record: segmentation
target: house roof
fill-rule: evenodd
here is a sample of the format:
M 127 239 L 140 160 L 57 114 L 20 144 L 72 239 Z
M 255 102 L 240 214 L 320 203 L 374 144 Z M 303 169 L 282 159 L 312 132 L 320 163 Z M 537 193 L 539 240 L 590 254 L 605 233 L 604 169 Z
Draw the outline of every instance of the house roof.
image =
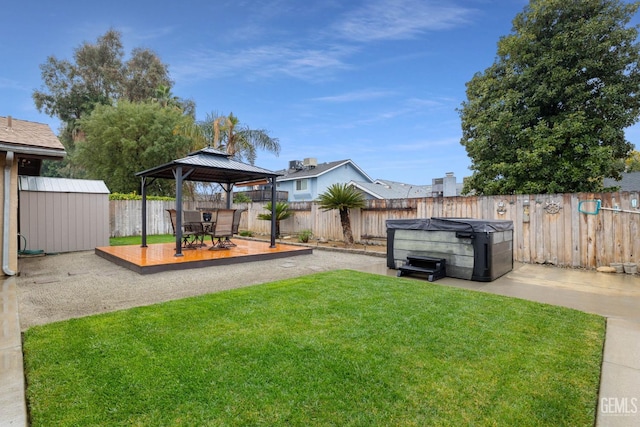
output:
M 627 173 L 622 173 L 621 176 L 622 177 L 620 181 L 616 181 L 610 178 L 604 178 L 604 187 L 620 187 L 620 191 L 640 191 L 640 172 L 629 172 Z
M 35 157 L 52 158 L 62 158 L 66 155 L 65 148 L 52 131 L 48 125 L 44 124 L 14 119 L 10 117 L 0 117 L 0 151 L 12 151 L 21 154 L 28 154 Z
M 19 176 L 18 187 L 20 191 L 41 192 L 76 193 L 103 194 L 109 194 L 110 192 L 103 180 L 85 180 L 61 178 L 57 178 L 34 176 Z
M 432 185 L 414 185 L 377 179 L 376 181 L 371 183 L 358 181 L 351 181 L 349 184 L 354 186 L 362 191 L 367 193 L 373 197 L 379 199 L 397 199 L 412 198 L 431 197 L 432 193 Z
M 183 168 L 183 174 L 189 174 L 183 179 L 190 181 L 223 183 L 226 184 L 237 183 L 256 180 L 262 178 L 278 177 L 279 173 L 275 172 L 255 166 L 234 160 L 228 153 L 211 148 L 204 148 L 204 149 L 191 153 L 185 157 L 147 170 L 136 173 L 136 176 L 169 179 L 175 179 L 174 172 L 178 166 Z
M 280 182 L 308 178 L 318 177 L 346 164 L 350 164 L 365 177 L 372 181 L 373 181 L 365 172 L 350 159 L 342 160 L 318 164 L 314 167 L 306 167 L 300 170 L 292 169 L 277 171 L 282 175 L 276 179 Z

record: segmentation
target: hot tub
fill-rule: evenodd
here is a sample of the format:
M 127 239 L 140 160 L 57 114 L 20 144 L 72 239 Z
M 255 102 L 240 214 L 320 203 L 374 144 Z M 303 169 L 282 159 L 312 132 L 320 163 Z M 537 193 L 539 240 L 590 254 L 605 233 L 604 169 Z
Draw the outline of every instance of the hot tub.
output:
M 486 282 L 494 280 L 513 269 L 513 222 L 504 220 L 491 220 L 460 218 L 432 218 L 428 219 L 413 219 L 387 220 L 387 268 L 397 269 L 406 263 L 408 256 L 424 256 L 446 259 L 446 276 L 469 280 Z

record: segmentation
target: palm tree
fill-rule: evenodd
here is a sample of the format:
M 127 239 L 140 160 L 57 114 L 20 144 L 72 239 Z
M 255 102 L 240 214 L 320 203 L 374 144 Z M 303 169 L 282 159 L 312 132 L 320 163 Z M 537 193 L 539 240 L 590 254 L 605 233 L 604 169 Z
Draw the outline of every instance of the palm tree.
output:
M 365 199 L 361 192 L 353 187 L 346 184 L 336 183 L 327 188 L 325 192 L 320 195 L 318 199 L 320 208 L 326 211 L 335 209 L 339 210 L 341 225 L 342 225 L 344 241 L 347 246 L 353 245 L 354 241 L 350 221 L 349 210 L 353 208 L 361 208 L 365 206 Z
M 230 113 L 228 116 L 224 117 L 220 127 L 221 147 L 229 154 L 241 161 L 245 160 L 254 165 L 257 155 L 257 149 L 269 151 L 278 155 L 280 150 L 279 139 L 270 137 L 267 131 L 263 129 L 251 129 L 247 126 L 240 123 L 237 117 Z
M 155 102 L 159 104 L 164 108 L 170 107 L 179 107 L 179 98 L 173 95 L 169 86 L 159 85 L 155 90 L 155 95 L 152 99 L 152 102 Z
M 288 218 L 292 216 L 293 212 L 289 209 L 289 205 L 285 202 L 276 202 L 276 235 L 279 239 L 280 235 L 280 221 Z M 271 220 L 272 216 L 271 209 L 272 204 L 269 201 L 264 208 L 269 212 L 262 214 L 258 214 L 258 219 L 263 220 Z
M 155 90 L 154 95 L 151 99 L 152 102 L 157 103 L 164 108 L 175 108 L 180 110 L 185 116 L 194 117 L 195 115 L 195 104 L 193 100 L 187 99 L 182 99 L 173 95 L 170 87 L 160 84 Z
M 193 150 L 208 146 L 226 152 L 239 161 L 246 161 L 253 165 L 256 159 L 258 149 L 269 151 L 278 155 L 280 151 L 279 140 L 270 136 L 266 130 L 260 129 L 256 130 L 240 123 L 239 119 L 231 113 L 227 116 L 216 113 L 208 113 L 204 121 L 198 122 L 179 130 L 179 132 L 192 139 L 194 143 Z
M 265 130 L 254 130 L 240 123 L 237 117 L 231 113 L 227 116 L 216 113 L 207 113 L 205 120 L 198 122 L 187 120 L 177 128 L 176 132 L 192 140 L 191 150 L 195 151 L 206 147 L 210 147 L 219 150 L 224 151 L 239 161 L 247 161 L 253 165 L 256 159 L 258 148 L 270 151 L 278 155 L 280 150 L 279 139 L 270 137 Z M 230 189 L 226 189 L 228 196 L 232 197 Z M 203 189 L 208 186 L 203 184 Z

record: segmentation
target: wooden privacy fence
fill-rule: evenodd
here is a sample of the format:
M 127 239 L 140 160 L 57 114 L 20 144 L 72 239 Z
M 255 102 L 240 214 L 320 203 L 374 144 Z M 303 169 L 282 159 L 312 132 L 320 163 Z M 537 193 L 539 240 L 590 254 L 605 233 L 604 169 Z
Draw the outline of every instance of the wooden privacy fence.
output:
M 352 210 L 351 223 L 355 240 L 359 242 L 386 244 L 386 219 L 445 217 L 458 218 L 504 219 L 514 221 L 514 260 L 529 263 L 546 263 L 560 266 L 594 268 L 614 262 L 638 263 L 640 256 L 640 201 L 637 192 L 619 192 L 617 193 L 498 196 L 484 197 L 458 197 L 382 200 L 368 200 L 365 208 Z M 342 230 L 337 211 L 323 211 L 313 202 L 294 202 L 289 204 L 293 216 L 281 222 L 281 233 L 296 234 L 305 229 L 312 231 L 315 237 L 342 241 Z M 137 201 L 110 201 L 111 236 L 139 235 L 141 231 L 141 203 Z M 165 209 L 175 208 L 175 203 L 150 201 L 148 205 L 148 234 L 171 233 L 171 225 Z M 270 222 L 256 219 L 258 214 L 267 212 L 264 208 L 265 203 L 235 204 L 233 208 L 248 209 L 242 216 L 239 230 L 250 230 L 255 233 L 270 234 Z M 184 202 L 184 209 L 224 207 L 222 203 Z M 591 200 L 600 200 L 601 209 L 595 213 L 596 203 Z

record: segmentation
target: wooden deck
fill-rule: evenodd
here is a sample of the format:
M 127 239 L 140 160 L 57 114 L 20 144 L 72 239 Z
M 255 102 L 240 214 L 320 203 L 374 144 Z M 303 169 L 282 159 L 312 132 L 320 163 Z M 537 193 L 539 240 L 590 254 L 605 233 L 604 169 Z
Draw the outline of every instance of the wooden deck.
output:
M 224 250 L 209 250 L 210 246 L 196 249 L 182 249 L 183 256 L 175 257 L 175 243 L 157 244 L 150 244 L 145 248 L 135 245 L 99 247 L 95 249 L 95 253 L 99 256 L 141 274 L 146 274 L 172 270 L 179 270 L 257 261 L 264 260 L 311 254 L 313 248 L 278 243 L 275 248 L 270 248 L 269 242 L 232 239 L 237 246 Z

